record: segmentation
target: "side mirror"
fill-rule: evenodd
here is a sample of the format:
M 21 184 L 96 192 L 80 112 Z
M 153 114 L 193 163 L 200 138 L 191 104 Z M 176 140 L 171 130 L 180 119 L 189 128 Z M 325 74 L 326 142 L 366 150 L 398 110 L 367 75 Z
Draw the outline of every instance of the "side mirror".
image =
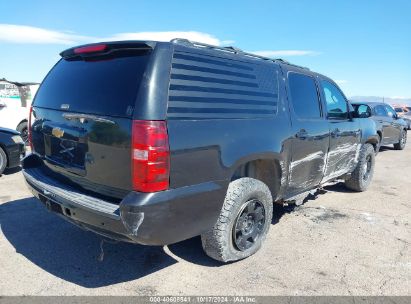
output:
M 358 118 L 367 118 L 371 117 L 371 108 L 367 105 L 358 105 L 353 113 L 353 117 Z

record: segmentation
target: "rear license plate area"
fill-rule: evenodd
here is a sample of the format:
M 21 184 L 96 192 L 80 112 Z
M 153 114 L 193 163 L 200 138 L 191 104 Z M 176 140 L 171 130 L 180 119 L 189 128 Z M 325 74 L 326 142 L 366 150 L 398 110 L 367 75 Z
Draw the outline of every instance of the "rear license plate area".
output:
M 53 136 L 45 135 L 45 144 L 46 148 L 45 151 L 46 157 L 58 163 L 84 169 L 85 164 L 86 144 L 71 140 L 58 138 Z

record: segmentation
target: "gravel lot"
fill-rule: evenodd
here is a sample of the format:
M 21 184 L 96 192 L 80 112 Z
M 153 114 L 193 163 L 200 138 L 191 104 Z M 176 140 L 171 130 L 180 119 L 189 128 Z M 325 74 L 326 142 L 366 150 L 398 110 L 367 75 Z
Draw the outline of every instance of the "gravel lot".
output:
M 121 243 L 104 245 L 105 256 L 102 262 L 97 261 L 100 254 L 100 240 L 98 236 L 75 227 L 49 212 L 32 197 L 24 184 L 21 172 L 9 172 L 0 178 L 0 272 L 0 295 L 237 295 L 411 295 L 411 225 L 411 144 L 403 151 L 395 151 L 391 148 L 383 148 L 378 156 L 374 178 L 371 188 L 366 193 L 350 193 L 340 185 L 328 187 L 327 192 L 297 208 L 275 208 L 276 217 L 263 248 L 255 255 L 243 261 L 225 265 L 214 262 L 202 252 L 200 239 L 196 238 L 166 247 L 150 247 Z

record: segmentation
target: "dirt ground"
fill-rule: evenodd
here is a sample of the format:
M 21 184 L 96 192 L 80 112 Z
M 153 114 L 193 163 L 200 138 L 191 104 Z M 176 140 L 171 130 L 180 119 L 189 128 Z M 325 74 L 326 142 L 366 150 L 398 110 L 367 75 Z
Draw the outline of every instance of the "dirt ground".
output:
M 162 247 L 149 247 L 122 243 L 114 244 L 104 243 L 104 260 L 100 263 L 100 238 L 92 233 L 81 230 L 49 212 L 31 196 L 24 183 L 21 172 L 14 170 L 0 177 L 0 295 L 411 295 L 411 144 L 403 151 L 395 151 L 391 148 L 383 148 L 377 159 L 374 179 L 369 190 L 363 193 L 351 193 L 341 185 L 328 187 L 326 192 L 298 207 L 275 207 L 276 215 L 263 248 L 255 255 L 245 260 L 225 265 L 215 262 L 203 254 L 199 237 L 173 245 Z

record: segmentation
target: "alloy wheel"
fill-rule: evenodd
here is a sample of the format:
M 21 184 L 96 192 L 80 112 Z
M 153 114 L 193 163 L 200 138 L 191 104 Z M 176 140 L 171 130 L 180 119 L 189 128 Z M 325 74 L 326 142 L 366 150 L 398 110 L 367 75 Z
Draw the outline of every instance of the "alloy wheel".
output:
M 265 213 L 264 204 L 255 199 L 249 201 L 241 208 L 239 213 L 234 223 L 233 230 L 233 238 L 235 245 L 240 251 L 244 251 L 252 247 L 257 241 L 262 234 L 265 224 Z

